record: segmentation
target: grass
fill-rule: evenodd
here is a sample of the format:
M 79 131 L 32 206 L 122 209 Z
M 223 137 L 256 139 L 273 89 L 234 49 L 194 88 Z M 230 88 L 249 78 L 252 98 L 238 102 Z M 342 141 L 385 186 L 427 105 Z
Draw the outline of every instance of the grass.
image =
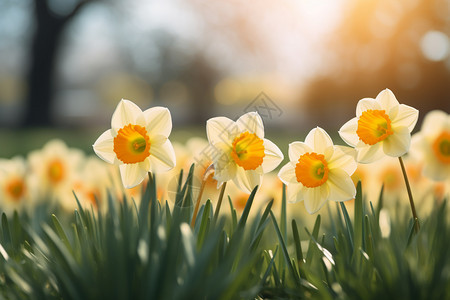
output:
M 337 211 L 324 220 L 318 214 L 312 228 L 301 228 L 296 220 L 288 220 L 286 200 L 284 195 L 280 212 L 272 212 L 272 201 L 253 218 L 249 218 L 256 190 L 252 192 L 241 216 L 231 207 L 231 217 L 214 218 L 212 202 L 207 201 L 202 205 L 194 228 L 190 227 L 193 210 L 192 170 L 185 176 L 182 172 L 174 207 L 156 197 L 156 178 L 150 179 L 141 203 L 119 202 L 110 195 L 108 212 L 104 214 L 79 207 L 71 216 L 43 213 L 31 216 L 15 214 L 9 218 L 3 213 L 0 234 L 0 296 L 6 299 L 303 299 L 450 299 L 450 257 L 449 253 L 450 227 L 446 200 L 436 205 L 429 216 L 421 222 L 420 232 L 415 235 L 407 206 L 391 213 L 390 236 L 383 235 L 380 220 L 381 207 L 374 207 L 363 200 L 361 186 L 358 185 L 353 217 L 349 215 L 345 206 L 337 204 Z

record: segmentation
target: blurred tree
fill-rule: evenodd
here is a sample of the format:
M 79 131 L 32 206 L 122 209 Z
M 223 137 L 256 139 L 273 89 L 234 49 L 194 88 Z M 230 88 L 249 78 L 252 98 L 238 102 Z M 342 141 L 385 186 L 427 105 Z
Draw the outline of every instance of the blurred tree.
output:
M 382 89 L 390 88 L 400 102 L 419 109 L 421 119 L 428 110 L 439 109 L 450 111 L 450 52 L 440 59 L 433 60 L 425 56 L 424 49 L 424 37 L 431 32 L 441 33 L 448 41 L 450 20 L 448 16 L 448 0 L 421 0 L 413 1 L 369 0 L 365 1 L 349 0 L 348 9 L 329 44 L 329 56 L 324 58 L 324 62 L 330 66 L 328 72 L 314 79 L 310 84 L 305 97 L 307 108 L 312 118 L 322 120 L 332 126 L 341 126 L 343 122 L 354 116 L 356 102 L 365 97 L 375 98 Z M 439 45 L 430 45 L 434 51 L 439 51 Z
M 40 0 L 34 0 L 35 30 L 32 39 L 32 44 L 29 56 L 30 60 L 27 78 L 28 87 L 26 100 L 25 115 L 22 126 L 26 127 L 41 126 L 51 126 L 53 122 L 51 114 L 52 107 L 54 100 L 54 70 L 60 44 L 61 38 L 68 23 L 89 3 L 97 0 L 62 1 Z

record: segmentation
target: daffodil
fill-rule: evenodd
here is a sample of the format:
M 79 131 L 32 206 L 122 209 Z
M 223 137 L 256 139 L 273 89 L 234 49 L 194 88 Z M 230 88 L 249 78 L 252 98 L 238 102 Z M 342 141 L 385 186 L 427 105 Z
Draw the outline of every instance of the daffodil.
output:
M 72 189 L 80 203 L 82 205 L 89 209 L 92 207 L 96 210 L 101 211 L 105 211 L 107 208 L 107 192 L 113 188 L 109 169 L 110 165 L 101 160 L 95 156 L 91 156 L 86 158 L 81 169 L 78 173 L 72 184 Z M 73 198 L 61 202 L 61 207 L 70 212 L 77 208 L 78 204 Z
M 318 211 L 328 200 L 340 202 L 353 199 L 356 193 L 356 189 L 351 177 L 358 166 L 353 156 L 348 154 L 349 150 L 340 146 L 335 146 L 326 131 L 318 127 L 309 132 L 304 142 L 294 142 L 289 145 L 289 163 L 282 167 L 278 175 L 281 180 L 287 185 L 287 198 L 289 202 L 294 203 L 300 201 L 304 201 L 305 207 L 308 213 L 312 214 Z
M 46 143 L 42 149 L 31 151 L 28 156 L 28 160 L 31 172 L 31 176 L 39 183 L 41 198 L 46 199 L 49 197 L 53 200 L 61 200 L 66 197 L 73 201 L 72 188 L 72 184 L 74 179 L 77 175 L 82 165 L 84 158 L 83 152 L 77 149 L 68 148 L 63 141 L 55 139 Z
M 250 193 L 254 187 L 261 184 L 263 174 L 271 171 L 277 167 L 283 159 L 283 155 L 277 146 L 270 141 L 264 138 L 264 128 L 262 120 L 257 112 L 250 112 L 242 116 L 235 122 L 225 117 L 218 117 L 207 120 L 207 137 L 214 155 L 212 155 L 214 167 L 214 179 L 218 180 L 218 185 L 231 180 L 244 192 Z
M 149 171 L 155 173 L 168 171 L 174 167 L 176 162 L 175 155 L 173 147 L 168 138 L 172 128 L 172 124 L 170 112 L 167 108 L 159 107 L 154 107 L 143 111 L 131 101 L 122 99 L 119 103 L 112 117 L 111 128 L 103 133 L 96 141 L 93 146 L 95 153 L 106 162 L 113 164 L 119 165 L 120 172 L 123 185 L 127 188 L 135 187 L 143 181 Z
M 0 211 L 10 215 L 15 210 L 21 212 L 25 207 L 31 212 L 34 205 L 35 187 L 30 180 L 31 178 L 27 176 L 27 166 L 25 160 L 20 157 L 15 157 L 9 160 L 5 159 L 0 159 Z
M 410 147 L 411 133 L 418 119 L 418 111 L 411 107 L 403 104 L 399 104 L 394 94 L 388 88 L 379 93 L 376 99 L 370 98 L 361 99 L 358 103 L 356 109 L 356 117 L 352 119 L 342 126 L 339 133 L 344 141 L 355 148 L 357 152 L 357 161 L 361 163 L 371 163 L 381 158 L 385 155 L 395 157 L 399 157 L 405 154 Z
M 423 161 L 423 174 L 430 179 L 437 181 L 450 180 L 450 115 L 443 111 L 435 110 L 428 113 L 425 117 L 420 132 L 419 132 L 413 136 L 412 153 L 415 157 Z

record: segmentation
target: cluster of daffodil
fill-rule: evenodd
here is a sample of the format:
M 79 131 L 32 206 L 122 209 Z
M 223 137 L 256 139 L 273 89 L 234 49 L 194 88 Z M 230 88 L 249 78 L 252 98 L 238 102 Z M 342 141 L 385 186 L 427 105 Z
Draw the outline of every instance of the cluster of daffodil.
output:
M 81 203 L 104 209 L 108 193 L 115 193 L 118 199 L 122 199 L 122 195 L 139 201 L 141 183 L 149 178 L 148 173 L 158 173 L 158 198 L 168 200 L 174 198 L 179 170 L 189 167 L 201 154 L 203 163 L 197 163 L 195 171 L 194 190 L 198 205 L 203 199 L 216 197 L 218 187 L 222 187 L 222 195 L 229 180 L 235 183 L 226 190 L 237 209 L 243 208 L 250 192 L 259 185 L 258 194 L 261 201 L 280 198 L 282 184 L 287 185 L 287 200 L 292 203 L 303 201 L 307 212 L 311 214 L 316 212 L 328 201 L 345 201 L 353 199 L 356 193 L 355 182 L 361 180 L 365 193 L 374 202 L 383 183 L 387 199 L 395 200 L 406 196 L 404 181 L 407 173 L 412 185 L 412 192 L 419 198 L 443 198 L 450 191 L 450 115 L 441 111 L 432 111 L 425 118 L 421 130 L 411 138 L 411 133 L 418 119 L 418 110 L 399 103 L 392 92 L 386 88 L 375 99 L 365 98 L 359 101 L 356 108 L 356 117 L 345 123 L 339 131 L 339 135 L 349 146 L 336 146 L 326 131 L 318 127 L 311 130 L 303 141 L 296 141 L 289 144 L 287 163 L 282 166 L 277 176 L 271 172 L 281 164 L 284 158 L 279 148 L 272 142 L 264 138 L 264 127 L 261 117 L 255 112 L 244 114 L 236 122 L 225 117 L 211 118 L 206 125 L 207 141 L 200 138 L 192 138 L 184 145 L 170 142 L 168 138 L 172 129 L 171 115 L 167 108 L 155 107 L 143 111 L 131 101 L 121 100 L 112 117 L 111 128 L 100 135 L 93 147 L 96 154 L 107 163 L 119 166 L 120 176 L 115 168 L 93 157 L 86 158 L 82 152 L 76 149 L 70 149 L 61 141 L 51 141 L 40 150 L 30 153 L 27 160 L 17 157 L 7 160 L 0 160 L 0 210 L 7 212 L 32 207 L 42 199 L 50 199 L 70 210 L 76 207 L 72 190 Z M 395 165 L 392 157 L 399 157 L 402 169 Z M 208 147 L 215 150 L 208 155 L 201 151 Z M 404 167 L 402 158 L 409 150 Z M 410 200 L 414 212 L 412 196 Z M 221 197 L 217 204 L 220 208 Z
M 338 133 L 350 147 L 336 146 L 328 134 L 322 129 L 318 127 L 310 131 L 304 142 L 294 142 L 289 145 L 289 162 L 281 168 L 278 175 L 282 182 L 287 185 L 287 197 L 290 202 L 304 201 L 306 209 L 311 214 L 316 212 L 328 201 L 346 201 L 354 198 L 356 191 L 352 177 L 359 164 L 372 163 L 386 156 L 398 157 L 406 180 L 406 171 L 401 157 L 408 152 L 411 142 L 411 133 L 418 119 L 418 110 L 399 103 L 392 92 L 386 88 L 375 99 L 365 98 L 359 101 L 356 108 L 356 117 L 344 124 Z M 110 163 L 119 165 L 123 184 L 128 188 L 136 186 L 146 178 L 148 172 L 156 173 L 171 169 L 176 165 L 175 153 L 168 139 L 171 129 L 171 118 L 168 110 L 160 107 L 151 108 L 143 112 L 130 101 L 122 100 L 113 115 L 111 129 L 102 134 L 93 146 L 98 156 Z M 283 161 L 283 154 L 275 144 L 264 138 L 264 126 L 261 118 L 255 111 L 242 116 L 235 122 L 225 117 L 218 117 L 208 120 L 206 130 L 209 143 L 217 152 L 211 159 L 212 165 L 205 171 L 203 182 L 207 182 L 210 173 L 217 182 L 217 186 L 225 188 L 225 183 L 232 180 L 241 191 L 248 193 L 257 186 L 261 186 L 263 175 L 275 169 Z M 423 169 L 426 174 L 439 174 L 433 179 L 448 179 L 449 153 L 449 117 L 445 113 L 434 113 L 429 118 L 439 114 L 439 133 L 428 134 L 427 129 L 431 121 L 425 122 L 423 132 L 417 138 L 422 140 L 425 164 L 431 160 L 438 160 Z M 408 182 L 407 183 L 413 214 L 417 218 Z M 205 184 L 202 184 L 197 205 L 200 201 Z M 437 172 L 437 168 L 445 170 Z

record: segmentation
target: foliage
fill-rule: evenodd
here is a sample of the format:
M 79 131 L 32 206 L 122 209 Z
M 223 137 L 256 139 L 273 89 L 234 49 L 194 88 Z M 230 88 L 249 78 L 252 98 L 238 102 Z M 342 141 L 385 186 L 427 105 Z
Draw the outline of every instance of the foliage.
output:
M 240 218 L 231 205 L 231 217 L 214 219 L 212 202 L 208 200 L 201 208 L 194 229 L 189 226 L 193 210 L 191 169 L 184 183 L 180 180 L 174 207 L 157 200 L 156 193 L 156 178 L 150 178 L 140 205 L 124 201 L 118 205 L 115 198 L 109 195 L 109 210 L 105 213 L 83 209 L 81 204 L 68 221 L 53 214 L 36 227 L 32 217 L 16 213 L 9 219 L 3 213 L 0 234 L 0 295 L 7 299 L 259 299 L 263 298 L 284 299 L 308 298 L 323 299 L 369 299 L 373 298 L 394 299 L 402 298 L 441 299 L 450 298 L 450 258 L 447 244 L 450 239 L 450 227 L 446 202 L 436 206 L 429 218 L 422 221 L 420 233 L 414 235 L 413 226 L 400 210 L 391 223 L 391 234 L 385 238 L 380 229 L 380 206 L 375 208 L 363 202 L 360 184 L 355 202 L 355 215 L 351 219 L 343 203 L 325 228 L 319 214 L 312 229 L 300 230 L 295 219 L 288 225 L 285 195 L 282 204 L 281 216 L 276 219 L 271 202 L 253 218 L 249 217 L 256 189 L 251 194 Z M 321 228 L 326 233 L 320 236 Z

